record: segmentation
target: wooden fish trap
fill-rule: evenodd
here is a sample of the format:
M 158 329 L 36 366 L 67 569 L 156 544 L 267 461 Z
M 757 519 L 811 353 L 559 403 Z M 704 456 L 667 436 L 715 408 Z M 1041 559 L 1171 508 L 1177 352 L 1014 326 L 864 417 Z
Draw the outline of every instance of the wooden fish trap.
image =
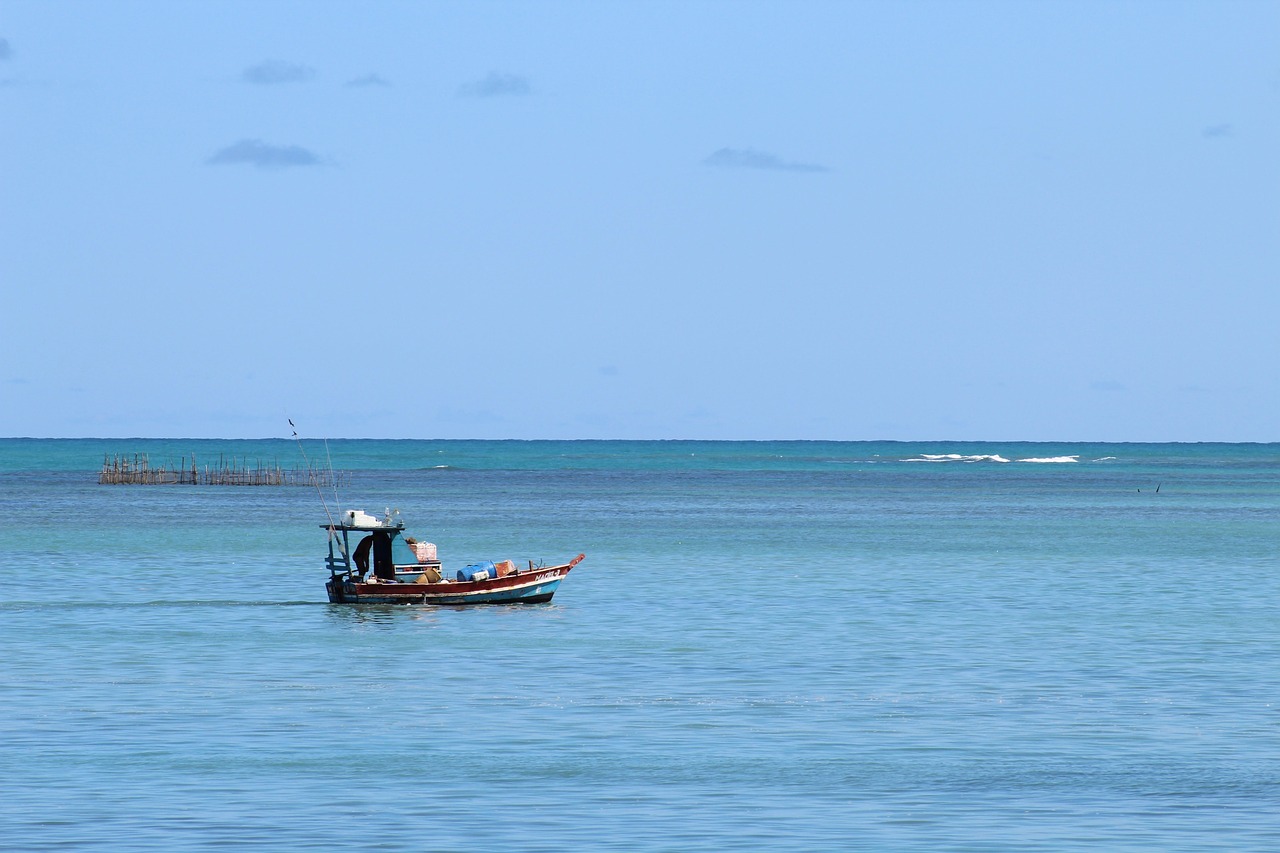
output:
M 215 485 L 238 486 L 303 486 L 334 488 L 345 485 L 348 477 L 346 473 L 307 468 L 285 469 L 277 463 L 270 464 L 220 455 L 217 465 L 199 466 L 193 453 L 189 465 L 184 455 L 177 465 L 169 461 L 153 467 L 146 453 L 105 455 L 98 483 L 109 485 Z

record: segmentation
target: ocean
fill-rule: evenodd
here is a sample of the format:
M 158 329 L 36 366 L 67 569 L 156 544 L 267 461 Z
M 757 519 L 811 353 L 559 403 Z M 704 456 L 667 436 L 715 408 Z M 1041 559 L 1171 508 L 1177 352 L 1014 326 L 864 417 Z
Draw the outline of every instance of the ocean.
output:
M 730 850 L 1280 850 L 1280 445 L 777 442 L 256 441 L 0 439 L 0 788 L 0 846 L 13 850 L 725 851 Z M 324 594 L 325 509 L 399 510 L 410 534 L 437 544 L 446 569 L 487 558 L 559 562 L 586 553 L 549 605 L 447 608 L 329 605 Z M 293 468 L 307 460 L 342 473 L 338 491 L 300 486 L 98 485 L 103 458 L 140 453 L 158 462 L 239 460 Z

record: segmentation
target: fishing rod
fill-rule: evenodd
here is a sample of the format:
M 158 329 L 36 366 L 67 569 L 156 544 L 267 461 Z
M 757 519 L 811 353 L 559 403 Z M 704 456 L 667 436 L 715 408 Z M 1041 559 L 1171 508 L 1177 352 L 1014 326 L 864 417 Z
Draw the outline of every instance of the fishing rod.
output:
M 324 444 L 335 504 L 335 508 L 341 513 L 341 506 L 338 494 L 338 479 L 334 471 L 330 452 L 327 437 L 324 440 Z
M 315 486 L 330 525 L 331 537 L 336 526 L 326 501 L 318 479 L 311 476 L 312 470 L 310 463 L 293 421 L 287 418 L 289 424 L 293 431 L 292 435 L 298 445 L 308 471 L 309 477 Z M 335 479 L 334 486 L 335 507 L 341 509 L 338 505 L 336 479 L 333 475 L 331 459 L 330 457 L 330 478 Z M 325 441 L 326 453 L 328 452 L 327 440 Z

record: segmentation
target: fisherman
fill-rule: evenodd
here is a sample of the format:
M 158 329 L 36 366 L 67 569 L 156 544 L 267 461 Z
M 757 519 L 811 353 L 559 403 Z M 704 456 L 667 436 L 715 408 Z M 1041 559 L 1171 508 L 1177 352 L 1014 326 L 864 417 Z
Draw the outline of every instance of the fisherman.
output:
M 392 552 L 392 541 L 389 535 L 381 531 L 377 531 L 372 535 L 373 571 L 378 580 L 395 582 L 396 578 Z
M 353 553 L 353 558 L 361 579 L 370 571 L 371 554 L 374 576 L 381 581 L 396 581 L 392 550 L 392 540 L 385 532 L 376 531 L 361 539 Z
M 363 577 L 369 570 L 370 551 L 373 544 L 374 536 L 371 534 L 362 539 L 358 544 L 353 554 L 353 558 L 357 567 L 358 574 Z

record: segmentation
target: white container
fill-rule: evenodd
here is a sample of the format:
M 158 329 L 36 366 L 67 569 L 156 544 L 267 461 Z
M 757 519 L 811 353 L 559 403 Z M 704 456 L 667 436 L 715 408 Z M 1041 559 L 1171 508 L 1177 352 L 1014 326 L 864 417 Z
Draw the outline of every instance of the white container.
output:
M 413 546 L 416 558 L 419 563 L 433 562 L 438 560 L 437 551 L 437 547 L 434 543 L 416 542 Z
M 375 517 L 361 510 L 349 510 L 344 515 L 344 525 L 350 527 L 365 529 L 370 529 L 382 526 L 380 521 Z

